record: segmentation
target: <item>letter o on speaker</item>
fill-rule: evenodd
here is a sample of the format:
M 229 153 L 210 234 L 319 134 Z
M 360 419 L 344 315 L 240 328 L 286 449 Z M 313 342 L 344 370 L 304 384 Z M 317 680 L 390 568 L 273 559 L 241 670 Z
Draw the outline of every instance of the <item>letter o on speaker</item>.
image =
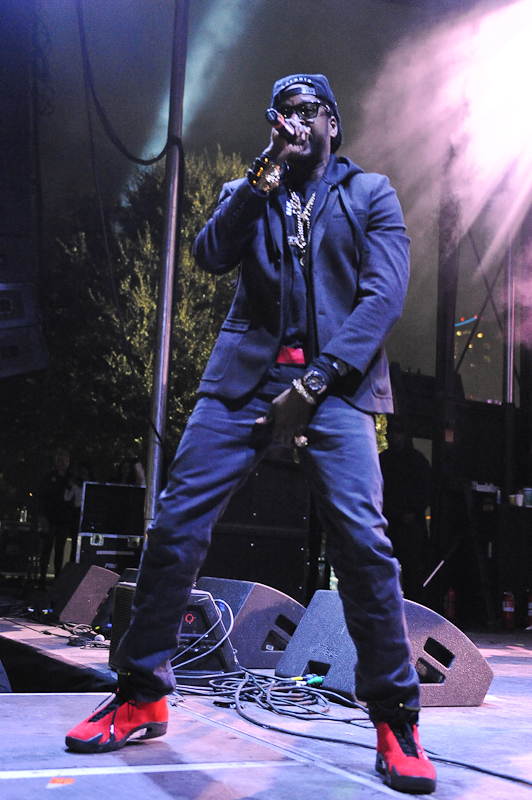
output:
M 234 617 L 233 629 L 230 634 L 230 640 L 240 665 L 249 669 L 274 669 L 277 665 L 305 613 L 305 607 L 289 596 L 275 589 L 259 583 L 218 578 L 203 577 L 198 580 L 197 589 L 211 593 L 214 598 L 223 600 L 232 610 Z
M 412 651 L 412 661 L 420 678 L 422 706 L 480 706 L 494 677 L 491 667 L 468 637 L 448 621 L 435 612 L 419 604 L 405 600 L 405 614 Z M 357 659 L 356 649 L 347 630 L 341 601 L 337 592 L 319 589 L 315 594 L 277 666 L 275 673 L 279 678 L 312 673 L 323 676 L 323 688 L 351 698 L 355 695 L 354 669 Z

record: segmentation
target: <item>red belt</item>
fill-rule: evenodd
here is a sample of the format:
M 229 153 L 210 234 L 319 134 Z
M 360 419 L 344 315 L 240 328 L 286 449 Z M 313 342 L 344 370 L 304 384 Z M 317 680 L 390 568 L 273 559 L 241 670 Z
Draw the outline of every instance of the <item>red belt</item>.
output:
M 277 361 L 277 363 L 284 364 L 288 364 L 305 365 L 305 356 L 303 348 L 293 347 L 281 346 Z

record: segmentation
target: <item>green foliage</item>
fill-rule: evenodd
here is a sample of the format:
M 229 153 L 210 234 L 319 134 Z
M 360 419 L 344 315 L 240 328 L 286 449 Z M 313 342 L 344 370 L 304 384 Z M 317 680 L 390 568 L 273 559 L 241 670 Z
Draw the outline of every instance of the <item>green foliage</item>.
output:
M 130 446 L 145 460 L 154 357 L 158 281 L 163 224 L 164 163 L 137 170 L 117 207 L 106 214 L 111 266 L 130 356 L 126 355 L 95 199 L 73 198 L 71 215 L 47 226 L 41 275 L 43 312 L 50 367 L 43 373 L 3 379 L 0 411 L 12 424 L 0 433 L 6 479 L 24 487 L 18 493 L 25 497 L 29 486 L 34 484 L 33 463 L 41 440 L 45 463 L 50 459 L 57 446 L 66 446 L 75 457 L 92 461 L 98 480 L 111 480 L 114 464 Z M 180 246 L 176 281 L 172 360 L 168 404 L 167 448 L 172 454 L 195 401 L 197 386 L 234 293 L 235 276 L 213 277 L 202 272 L 195 264 L 192 251 L 196 235 L 215 209 L 223 183 L 246 173 L 239 155 L 224 156 L 219 149 L 215 154 L 187 155 Z
M 377 442 L 378 452 L 380 453 L 384 450 L 388 448 L 388 444 L 386 436 L 387 430 L 387 418 L 386 414 L 377 414 L 375 417 L 375 422 Z
M 15 506 L 24 504 L 57 447 L 67 447 L 74 458 L 88 460 L 93 464 L 97 481 L 113 480 L 113 465 L 132 447 L 145 463 L 154 356 L 158 281 L 163 224 L 163 163 L 137 170 L 117 207 L 107 214 L 111 268 L 127 342 L 127 354 L 117 311 L 95 198 L 72 198 L 72 214 L 47 226 L 41 275 L 43 312 L 50 365 L 46 372 L 3 379 L 0 395 L 0 416 L 6 422 L 0 431 L 1 461 L 7 486 L 2 493 L 11 497 Z M 168 399 L 167 451 L 172 455 L 194 405 L 198 384 L 234 293 L 236 274 L 217 278 L 198 269 L 193 258 L 193 245 L 197 234 L 214 211 L 224 182 L 242 176 L 246 170 L 238 155 L 224 156 L 219 149 L 216 153 L 187 156 L 173 327 L 173 346 Z M 376 415 L 376 432 L 379 452 L 386 448 L 386 415 Z

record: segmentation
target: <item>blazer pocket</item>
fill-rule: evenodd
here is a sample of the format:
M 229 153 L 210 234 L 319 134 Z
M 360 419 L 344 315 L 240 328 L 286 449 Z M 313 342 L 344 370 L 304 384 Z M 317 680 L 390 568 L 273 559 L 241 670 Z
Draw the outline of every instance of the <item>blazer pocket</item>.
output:
M 250 320 L 226 319 L 221 327 L 221 331 L 226 332 L 241 333 L 245 333 L 249 329 L 250 325 Z
M 222 327 L 203 376 L 203 381 L 219 381 L 225 374 L 233 356 L 244 335 L 248 330 L 250 326 L 249 320 L 243 320 L 231 319 L 225 321 Z

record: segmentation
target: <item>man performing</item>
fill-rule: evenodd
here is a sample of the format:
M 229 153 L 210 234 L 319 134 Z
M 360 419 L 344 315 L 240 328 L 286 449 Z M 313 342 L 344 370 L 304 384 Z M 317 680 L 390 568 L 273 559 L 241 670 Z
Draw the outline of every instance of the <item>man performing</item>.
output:
M 435 773 L 418 740 L 419 683 L 410 659 L 398 573 L 382 512 L 382 487 L 373 414 L 393 411 L 384 340 L 401 313 L 408 279 L 408 240 L 399 203 L 387 177 L 365 173 L 348 159 L 334 155 L 342 142 L 341 121 L 333 93 L 324 75 L 298 74 L 281 79 L 274 84 L 271 104 L 280 114 L 274 124 L 286 122 L 289 131 L 273 128 L 269 144 L 245 177 L 225 186 L 215 212 L 197 238 L 195 248 L 199 266 L 218 275 L 240 266 L 239 287 L 200 385 L 200 397 L 182 438 L 143 553 L 131 624 L 114 657 L 120 665 L 117 695 L 104 707 L 68 733 L 67 747 L 80 752 L 101 752 L 119 749 L 135 731 L 144 730 L 143 739 L 163 735 L 168 717 L 166 697 L 176 687 L 171 665 L 190 592 L 209 547 L 211 531 L 235 490 L 242 484 L 271 443 L 299 446 L 300 460 L 308 474 L 322 526 L 327 533 L 328 559 L 336 574 L 348 628 L 357 649 L 356 694 L 366 705 L 377 732 L 377 768 L 388 785 L 400 791 L 424 793 L 435 790 Z

